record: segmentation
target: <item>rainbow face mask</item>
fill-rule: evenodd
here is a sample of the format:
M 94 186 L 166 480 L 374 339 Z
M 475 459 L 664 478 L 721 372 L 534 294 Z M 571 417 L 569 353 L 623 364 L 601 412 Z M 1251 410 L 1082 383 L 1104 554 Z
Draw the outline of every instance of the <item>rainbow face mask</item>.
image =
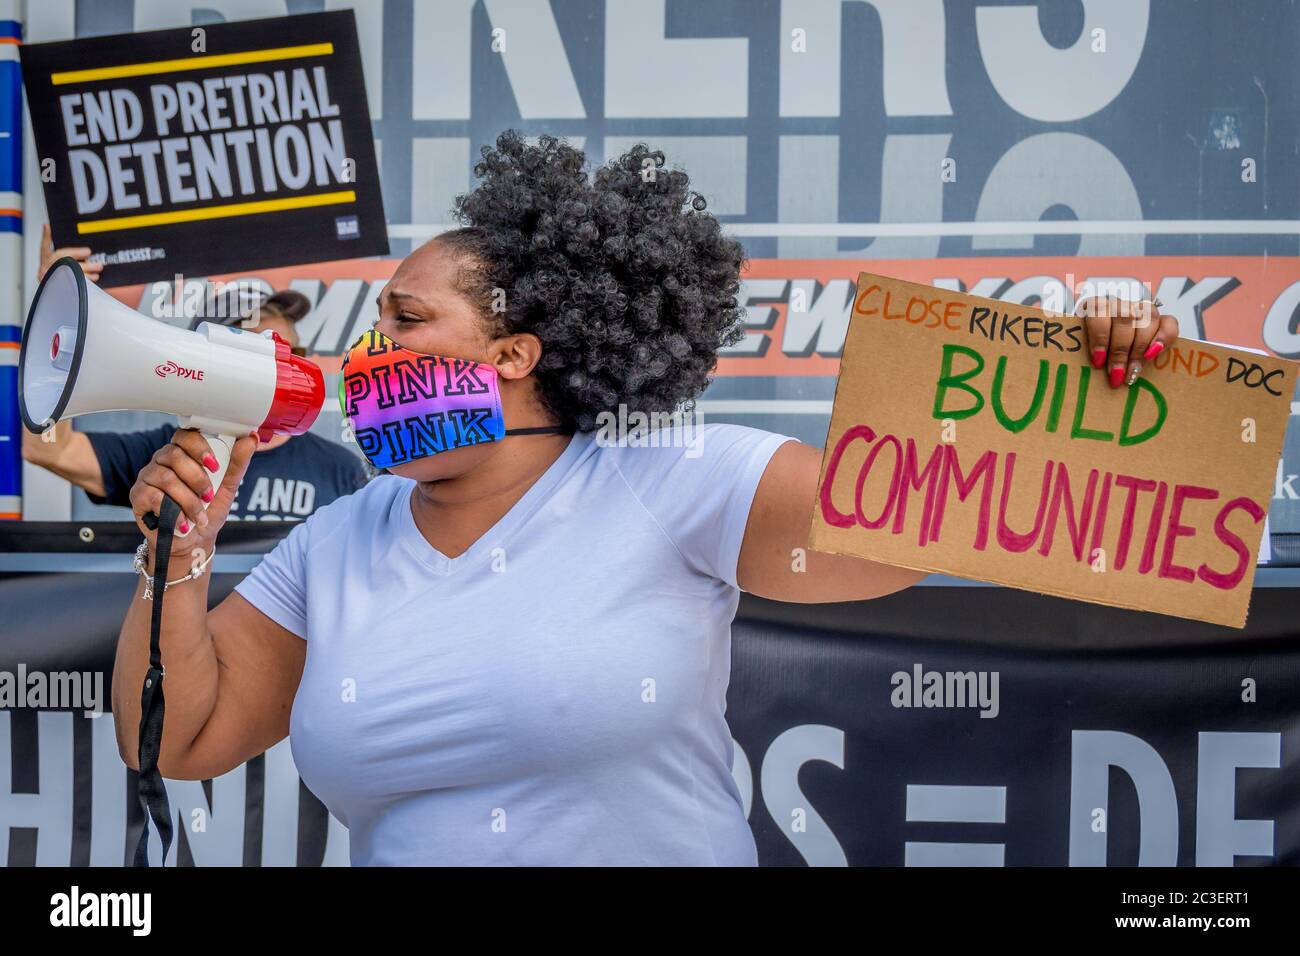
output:
M 363 334 L 344 355 L 339 380 L 339 400 L 344 418 L 351 422 L 353 434 L 362 453 L 376 468 L 389 468 L 457 448 L 499 440 L 507 435 L 557 433 L 563 430 L 558 426 L 505 429 L 497 371 L 488 364 L 421 353 L 404 348 L 383 333 L 373 329 Z

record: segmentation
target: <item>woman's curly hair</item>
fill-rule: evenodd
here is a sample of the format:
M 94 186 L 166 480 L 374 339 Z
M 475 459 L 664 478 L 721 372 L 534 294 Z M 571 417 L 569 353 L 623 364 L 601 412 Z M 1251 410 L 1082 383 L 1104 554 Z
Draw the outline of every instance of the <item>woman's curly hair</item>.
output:
M 467 266 L 461 270 L 460 286 L 497 325 L 496 334 L 532 333 L 540 339 L 544 351 L 535 372 L 542 402 L 565 427 L 593 431 L 601 411 L 670 412 L 695 398 L 707 385 L 720 349 L 742 338 L 739 274 L 745 256 L 741 244 L 723 236 L 718 219 L 704 211 L 704 198 L 690 192 L 685 172 L 666 169 L 664 154 L 639 144 L 587 177 L 584 152 L 551 135 L 542 135 L 538 145 L 528 145 L 516 130 L 500 134 L 494 147 L 484 146 L 474 172 L 483 182 L 454 201 L 461 228 L 438 237 L 466 256 Z

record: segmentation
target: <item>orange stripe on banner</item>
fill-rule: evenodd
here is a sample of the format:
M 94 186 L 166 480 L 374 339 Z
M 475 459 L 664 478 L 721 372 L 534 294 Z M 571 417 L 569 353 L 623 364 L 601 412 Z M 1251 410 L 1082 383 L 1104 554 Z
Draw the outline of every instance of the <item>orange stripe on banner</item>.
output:
M 0 348 L 20 349 L 20 343 L 16 342 L 10 342 L 6 341 L 4 342 L 0 342 Z
M 0 520 L 21 520 L 21 514 L 16 512 L 11 513 L 5 512 L 0 512 Z
M 866 271 L 927 285 L 937 280 L 959 280 L 967 292 L 979 285 L 994 288 L 999 296 L 1015 282 L 1046 276 L 1075 287 L 1093 277 L 1134 277 L 1155 293 L 1164 279 L 1174 279 L 1180 289 L 1189 277 L 1192 282 L 1215 276 L 1232 278 L 1226 293 L 1203 312 L 1204 338 L 1233 345 L 1266 349 L 1262 334 L 1264 318 L 1275 301 L 1300 274 L 1300 258 L 1255 256 L 1157 256 L 1147 257 L 985 257 L 914 260 L 824 259 L 752 259 L 744 278 L 787 280 L 782 293 L 770 301 L 756 295 L 746 303 L 759 314 L 770 308 L 770 326 L 747 328 L 751 341 L 767 342 L 762 355 L 720 357 L 716 376 L 837 376 L 842 339 L 832 334 L 822 339 L 824 312 L 814 311 L 814 293 L 824 294 L 828 282 L 843 280 L 836 290 L 842 295 L 855 285 L 858 272 Z M 789 297 L 796 281 L 804 291 L 803 314 L 790 314 Z
M 854 286 L 859 272 L 866 271 L 923 284 L 956 280 L 966 289 L 1001 295 L 1015 283 L 1047 276 L 1074 287 L 1092 277 L 1134 277 L 1155 293 L 1167 279 L 1178 290 L 1206 278 L 1225 278 L 1220 297 L 1203 310 L 1203 336 L 1210 340 L 1239 346 L 1267 349 L 1262 335 L 1265 316 L 1300 277 L 1300 257 L 1262 256 L 1044 257 L 1009 256 L 912 260 L 827 259 L 751 259 L 744 278 L 782 280 L 762 288 L 778 290 L 767 298 L 751 287 L 747 301 L 756 322 L 767 323 L 747 328 L 749 342 L 767 346 L 751 356 L 727 355 L 720 358 L 716 376 L 836 376 Z M 325 263 L 252 270 L 209 278 L 213 281 L 255 277 L 266 280 L 271 288 L 286 288 L 298 280 L 318 280 L 327 288 L 341 280 L 358 280 L 373 284 L 388 280 L 400 259 L 344 259 Z M 113 288 L 112 295 L 133 308 L 140 308 L 146 285 Z M 327 373 L 338 371 L 338 355 L 313 355 Z M 790 311 L 794 290 L 801 290 L 802 310 Z M 373 287 L 361 307 L 373 317 Z
M 23 214 L 21 210 L 17 209 L 4 208 L 0 208 L 0 216 L 12 216 L 21 218 Z
M 21 40 L 13 37 L 0 37 L 0 44 L 8 44 L 19 45 Z

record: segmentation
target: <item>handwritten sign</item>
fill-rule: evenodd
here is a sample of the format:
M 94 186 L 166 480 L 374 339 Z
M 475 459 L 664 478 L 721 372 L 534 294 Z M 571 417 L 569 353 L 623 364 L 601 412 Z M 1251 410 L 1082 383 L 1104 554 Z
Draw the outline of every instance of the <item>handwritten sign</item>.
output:
M 1087 334 L 1081 319 L 863 273 L 859 278 L 825 452 L 811 538 L 812 548 L 1115 606 L 1153 611 L 1237 627 L 1245 625 L 1256 561 L 1295 382 L 1296 363 L 1183 338 L 1154 357 L 1134 386 L 1110 387 L 1105 372 L 1089 365 Z

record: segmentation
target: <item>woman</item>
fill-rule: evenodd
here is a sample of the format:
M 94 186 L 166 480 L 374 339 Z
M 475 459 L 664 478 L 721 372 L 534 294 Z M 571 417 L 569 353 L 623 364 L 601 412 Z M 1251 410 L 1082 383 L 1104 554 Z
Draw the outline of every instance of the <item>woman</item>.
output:
M 669 412 L 704 389 L 720 348 L 735 340 L 742 251 L 688 193 L 686 174 L 662 169 L 663 157 L 640 145 L 587 178 L 582 153 L 548 136 L 532 147 L 511 131 L 483 153 L 479 186 L 456 203 L 464 228 L 441 236 L 405 258 L 379 298 L 376 328 L 348 355 L 343 398 L 357 423 L 369 413 L 367 390 L 382 383 L 364 367 L 397 356 L 478 371 L 499 383 L 504 439 L 424 454 L 357 433 L 365 454 L 391 471 L 297 526 L 219 606 L 206 612 L 206 575 L 169 589 L 162 641 L 169 704 L 159 766 L 165 776 L 200 780 L 224 773 L 290 734 L 295 761 L 306 783 L 350 830 L 353 864 L 756 864 L 755 847 L 731 773 L 732 741 L 724 716 L 733 617 L 740 589 L 787 602 L 848 601 L 885 595 L 916 583 L 922 573 L 810 551 L 803 566 L 791 556 L 806 545 L 822 452 L 781 436 L 732 425 L 706 426 L 696 450 L 665 440 L 656 447 L 617 447 L 593 438 L 602 411 Z M 141 473 L 131 495 L 137 518 L 157 510 L 165 492 L 198 524 L 196 546 L 211 549 L 256 438 L 238 442 L 228 474 L 204 514 L 206 443 L 188 431 Z M 148 602 L 136 600 L 123 625 L 114 675 L 114 712 L 122 755 L 134 767 L 139 689 L 148 656 Z M 1157 333 L 1168 345 L 1177 326 L 1104 319 L 1089 319 L 1092 340 L 1126 368 L 1138 368 Z M 173 559 L 168 581 L 190 570 L 189 554 Z

